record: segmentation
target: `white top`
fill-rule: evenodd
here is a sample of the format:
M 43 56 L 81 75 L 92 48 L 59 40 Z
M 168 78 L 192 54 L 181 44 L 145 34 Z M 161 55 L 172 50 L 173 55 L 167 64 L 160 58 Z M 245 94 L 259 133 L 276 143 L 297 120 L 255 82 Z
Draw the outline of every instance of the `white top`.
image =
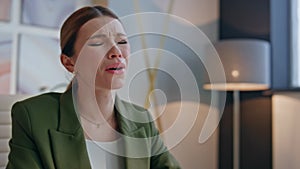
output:
M 122 149 L 115 143 L 118 141 L 108 142 L 99 142 L 90 140 L 86 140 L 86 142 L 87 150 L 92 169 L 123 169 L 125 164 L 124 158 L 121 157 L 116 155 L 116 149 Z M 114 152 L 112 154 L 110 151 L 110 150 Z M 112 147 L 113 145 L 113 149 Z

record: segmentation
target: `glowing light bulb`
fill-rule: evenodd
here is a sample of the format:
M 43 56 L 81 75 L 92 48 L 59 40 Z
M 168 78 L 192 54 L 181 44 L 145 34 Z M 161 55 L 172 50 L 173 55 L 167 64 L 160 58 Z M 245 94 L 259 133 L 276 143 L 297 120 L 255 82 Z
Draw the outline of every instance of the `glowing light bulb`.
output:
M 231 75 L 235 78 L 239 77 L 239 71 L 237 70 L 233 70 L 231 73 Z

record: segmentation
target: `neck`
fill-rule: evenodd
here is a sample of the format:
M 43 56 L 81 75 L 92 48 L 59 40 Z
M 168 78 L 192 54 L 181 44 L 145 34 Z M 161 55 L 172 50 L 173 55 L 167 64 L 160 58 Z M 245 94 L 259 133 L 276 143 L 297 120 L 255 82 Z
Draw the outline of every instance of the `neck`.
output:
M 99 109 L 103 114 L 103 115 L 107 114 L 111 114 L 112 113 L 114 109 L 115 99 L 115 91 L 109 90 L 101 90 L 97 89 L 95 92 L 96 101 L 98 105 Z
M 94 90 L 94 92 L 90 89 L 83 87 L 78 86 L 78 96 L 77 100 L 78 104 L 78 109 L 81 115 L 82 115 L 86 118 L 87 118 L 96 122 L 103 122 L 107 119 L 108 119 L 113 115 L 114 111 L 115 95 L 115 91 L 111 90 L 100 89 Z

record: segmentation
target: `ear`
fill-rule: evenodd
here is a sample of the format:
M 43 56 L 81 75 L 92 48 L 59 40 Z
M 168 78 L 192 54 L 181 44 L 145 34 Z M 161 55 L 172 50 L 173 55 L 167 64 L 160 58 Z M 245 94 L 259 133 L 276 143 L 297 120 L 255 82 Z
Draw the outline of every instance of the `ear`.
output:
M 67 55 L 63 54 L 61 54 L 60 58 L 61 62 L 66 69 L 70 72 L 73 73 L 74 71 L 75 63 L 75 59 L 72 57 L 68 57 Z

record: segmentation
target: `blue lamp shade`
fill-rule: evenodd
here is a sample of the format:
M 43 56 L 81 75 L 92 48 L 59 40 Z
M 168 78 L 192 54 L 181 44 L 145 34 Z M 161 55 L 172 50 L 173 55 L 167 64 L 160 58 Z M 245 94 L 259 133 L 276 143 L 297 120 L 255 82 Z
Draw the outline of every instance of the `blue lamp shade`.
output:
M 270 84 L 270 46 L 269 42 L 263 40 L 251 39 L 231 39 L 229 40 L 222 40 L 216 43 L 215 44 L 215 48 L 218 53 L 224 68 L 226 79 L 226 83 L 207 83 L 202 87 L 209 90 L 217 90 L 232 91 L 237 90 L 242 91 L 265 90 L 269 88 Z

